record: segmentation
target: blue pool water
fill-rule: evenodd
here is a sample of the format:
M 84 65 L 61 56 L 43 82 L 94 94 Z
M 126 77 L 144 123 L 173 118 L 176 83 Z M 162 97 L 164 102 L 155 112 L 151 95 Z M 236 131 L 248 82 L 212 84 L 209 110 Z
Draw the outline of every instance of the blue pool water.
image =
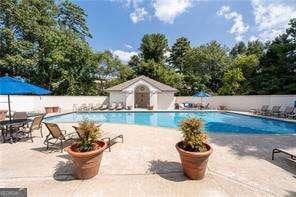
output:
M 204 120 L 205 125 L 204 126 L 205 131 L 212 132 L 235 133 L 245 133 L 268 134 L 296 134 L 296 123 L 276 120 L 274 120 L 267 118 L 262 118 L 225 112 L 87 112 L 89 113 L 84 112 L 80 113 L 72 113 L 45 118 L 47 122 L 61 123 L 62 122 L 78 122 L 86 119 L 104 123 L 118 123 L 142 125 L 157 126 L 162 127 L 177 128 L 181 120 L 190 117 L 196 117 Z

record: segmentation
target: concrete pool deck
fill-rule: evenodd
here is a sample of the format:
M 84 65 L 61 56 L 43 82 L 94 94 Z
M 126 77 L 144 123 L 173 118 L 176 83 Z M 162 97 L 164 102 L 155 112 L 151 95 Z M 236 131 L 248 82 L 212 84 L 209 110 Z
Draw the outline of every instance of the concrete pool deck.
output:
M 74 180 L 70 173 L 72 164 L 66 152 L 52 151 L 47 151 L 42 139 L 37 131 L 35 135 L 34 142 L 26 141 L 13 144 L 5 143 L 0 143 L 0 187 L 28 187 L 28 196 L 186 196 L 190 195 L 197 196 L 296 196 L 296 162 L 289 160 L 287 156 L 278 154 L 273 162 L 271 158 L 271 152 L 274 147 L 283 148 L 296 154 L 296 135 L 277 135 L 209 134 L 209 140 L 215 150 L 209 160 L 206 177 L 200 181 L 190 181 L 183 175 L 178 154 L 174 146 L 181 138 L 179 131 L 172 129 L 144 126 L 116 124 L 109 124 L 105 123 L 102 127 L 106 135 L 119 133 L 124 135 L 124 143 L 118 143 L 112 146 L 112 152 L 105 151 L 98 176 L 86 181 Z M 65 123 L 59 124 L 61 128 L 73 133 L 72 124 Z M 48 132 L 44 128 L 44 133 Z

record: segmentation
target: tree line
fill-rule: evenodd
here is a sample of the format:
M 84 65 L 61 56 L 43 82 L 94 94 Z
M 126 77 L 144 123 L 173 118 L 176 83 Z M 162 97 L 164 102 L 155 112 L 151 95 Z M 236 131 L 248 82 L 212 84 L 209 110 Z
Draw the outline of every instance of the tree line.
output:
M 153 33 L 144 35 L 140 43 L 138 55 L 132 56 L 128 63 L 123 63 L 111 51 L 94 52 L 85 39 L 92 38 L 85 20 L 87 16 L 84 10 L 70 1 L 40 0 L 1 0 L 0 7 L 0 75 L 7 73 L 13 76 L 21 76 L 29 81 L 46 87 L 52 90 L 55 95 L 98 95 L 106 94 L 105 89 L 109 87 L 133 78 L 140 75 L 144 75 L 177 88 L 179 95 L 191 95 L 201 90 L 217 95 L 272 94 L 296 94 L 296 19 L 291 19 L 285 33 L 281 34 L 272 41 L 264 42 L 258 41 L 240 42 L 231 48 L 226 47 L 215 41 L 197 46 L 192 45 L 186 37 L 179 37 L 170 48 L 165 34 Z

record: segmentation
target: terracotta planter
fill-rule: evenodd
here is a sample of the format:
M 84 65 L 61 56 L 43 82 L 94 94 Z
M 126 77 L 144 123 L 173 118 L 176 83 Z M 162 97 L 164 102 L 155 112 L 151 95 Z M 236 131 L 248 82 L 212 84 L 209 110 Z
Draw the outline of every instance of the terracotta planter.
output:
M 183 169 L 185 175 L 194 180 L 199 180 L 203 178 L 205 174 L 207 165 L 207 162 L 209 157 L 213 151 L 212 147 L 210 145 L 206 144 L 208 151 L 204 152 L 192 152 L 184 150 L 179 146 L 182 141 L 180 142 L 178 142 L 175 146 L 179 153 Z
M 74 177 L 78 178 L 79 179 L 89 179 L 97 175 L 99 170 L 101 160 L 103 155 L 103 151 L 107 148 L 107 143 L 103 141 L 97 141 L 98 148 L 95 150 L 87 152 L 79 152 L 75 151 L 75 145 L 71 145 L 71 146 L 67 148 L 67 151 L 71 157 L 74 163 Z

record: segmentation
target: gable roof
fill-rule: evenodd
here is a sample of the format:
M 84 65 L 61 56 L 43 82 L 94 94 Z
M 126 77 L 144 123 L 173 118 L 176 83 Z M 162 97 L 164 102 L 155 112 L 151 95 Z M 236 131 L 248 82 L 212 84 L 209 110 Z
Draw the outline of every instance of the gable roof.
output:
M 165 84 L 159 82 L 148 77 L 141 75 L 143 76 L 140 76 L 130 80 L 117 85 L 106 89 L 106 91 L 121 91 L 126 88 L 140 80 L 142 80 L 146 82 L 160 90 L 164 92 L 177 92 L 178 90 L 172 87 Z

